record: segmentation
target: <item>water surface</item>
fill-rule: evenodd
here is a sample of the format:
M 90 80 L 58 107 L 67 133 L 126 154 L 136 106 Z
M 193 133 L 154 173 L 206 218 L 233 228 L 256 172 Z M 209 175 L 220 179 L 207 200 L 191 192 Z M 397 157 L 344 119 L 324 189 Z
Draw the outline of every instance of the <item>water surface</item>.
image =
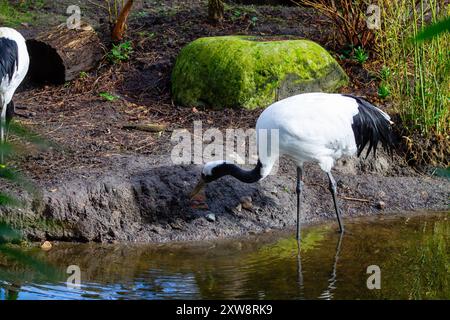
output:
M 450 299 L 450 213 L 430 213 L 419 215 L 406 214 L 398 217 L 366 218 L 346 222 L 346 234 L 339 236 L 334 223 L 312 226 L 304 230 L 300 256 L 294 234 L 275 232 L 243 239 L 225 241 L 155 245 L 133 245 L 57 244 L 49 253 L 37 248 L 21 249 L 22 259 L 0 252 L 0 299 Z M 81 271 L 81 288 L 73 289 L 66 286 L 67 277 L 66 270 L 69 265 L 78 265 Z M 380 268 L 381 289 L 368 290 L 367 285 L 367 266 L 375 265 Z

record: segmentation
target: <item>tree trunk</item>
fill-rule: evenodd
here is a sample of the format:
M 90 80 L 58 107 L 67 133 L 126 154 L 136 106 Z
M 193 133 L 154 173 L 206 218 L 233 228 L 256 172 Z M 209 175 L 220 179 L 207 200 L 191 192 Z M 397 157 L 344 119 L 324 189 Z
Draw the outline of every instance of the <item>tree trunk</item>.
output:
M 209 0 L 208 3 L 208 11 L 209 19 L 214 22 L 219 22 L 223 20 L 224 16 L 224 7 L 223 0 Z
M 91 26 L 83 23 L 79 29 L 68 29 L 66 23 L 37 35 L 34 39 L 27 40 L 27 46 L 30 57 L 30 65 L 29 76 L 31 81 L 41 83 L 62 84 L 78 77 L 82 71 L 88 71 L 96 66 L 101 59 L 104 53 L 99 37 Z
M 133 5 L 134 0 L 128 0 L 128 1 L 122 9 L 117 20 L 117 22 L 113 30 L 112 35 L 112 40 L 115 42 L 120 42 L 123 38 L 125 34 L 126 28 L 126 24 Z

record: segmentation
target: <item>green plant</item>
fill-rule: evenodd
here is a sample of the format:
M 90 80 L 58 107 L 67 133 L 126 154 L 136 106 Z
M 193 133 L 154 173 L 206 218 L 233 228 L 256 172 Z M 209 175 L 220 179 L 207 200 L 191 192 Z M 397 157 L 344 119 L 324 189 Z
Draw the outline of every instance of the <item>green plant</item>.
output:
M 62 279 L 63 273 L 51 266 L 33 257 L 29 254 L 11 244 L 20 245 L 23 240 L 23 235 L 17 227 L 13 227 L 12 223 L 8 222 L 2 214 L 0 217 L 0 257 L 2 261 L 14 260 L 15 263 L 19 264 L 36 273 L 43 276 L 47 279 Z M 0 180 L 3 180 L 10 185 L 26 191 L 36 199 L 39 195 L 40 191 L 33 183 L 23 176 L 15 169 L 6 164 L 0 164 Z M 14 121 L 11 121 L 9 128 L 9 132 L 18 138 L 21 144 L 32 144 L 40 148 L 51 146 L 51 143 L 40 137 Z M 0 206 L 5 207 L 19 207 L 23 206 L 22 201 L 2 190 L 0 193 Z M 12 155 L 17 152 L 18 146 L 3 141 L 0 145 L 0 151 L 3 157 Z M 0 279 L 8 279 L 8 272 L 4 272 L 4 268 L 0 268 Z M 0 281 L 0 287 L 6 284 Z
M 132 43 L 131 41 L 127 41 L 117 45 L 113 44 L 111 51 L 107 54 L 107 58 L 111 63 L 115 64 L 129 60 L 130 56 L 133 52 L 133 48 Z
M 384 84 L 381 84 L 379 87 L 378 92 L 378 96 L 383 99 L 387 98 L 390 95 L 390 91 L 388 86 Z
M 419 163 L 439 161 L 448 163 L 448 152 L 450 125 L 449 90 L 450 80 L 450 53 L 448 49 L 450 41 L 450 34 L 443 31 L 445 24 L 442 19 L 450 14 L 450 7 L 437 0 L 406 0 L 398 2 L 394 2 L 387 0 L 379 0 L 382 14 L 382 25 L 378 33 L 380 41 L 380 52 L 384 65 L 390 69 L 391 76 L 384 81 L 390 90 L 396 112 L 400 115 L 405 136 L 419 135 L 426 139 L 426 145 L 419 139 L 407 139 L 418 143 L 408 143 L 409 159 Z M 439 26 L 430 32 L 426 27 L 430 22 Z M 442 146 L 430 146 L 431 141 L 437 141 Z M 430 39 L 425 42 L 410 39 Z M 439 32 L 440 36 L 431 36 Z M 423 150 L 428 146 L 429 150 Z
M 87 72 L 82 71 L 79 75 L 80 79 L 84 79 L 88 77 L 88 76 Z
M 416 41 L 424 41 L 429 40 L 446 32 L 450 32 L 450 17 L 447 17 L 430 25 L 426 27 L 420 32 L 418 33 L 414 39 Z
M 234 9 L 232 13 L 232 16 L 231 17 L 233 21 L 237 19 L 241 18 L 242 14 L 242 12 L 238 9 Z
M 358 62 L 358 63 L 363 64 L 368 60 L 369 56 L 367 52 L 361 47 L 357 47 L 354 51 L 353 55 L 353 59 Z
M 8 181 L 10 183 L 26 191 L 32 195 L 38 194 L 38 189 L 27 179 L 21 175 L 18 171 L 4 163 L 0 165 L 0 180 Z M 45 149 L 52 145 L 52 144 L 39 136 L 31 132 L 26 128 L 13 121 L 10 125 L 9 128 L 10 133 L 14 135 L 26 144 L 30 143 L 41 149 Z M 0 191 L 0 206 L 20 206 L 22 202 L 8 194 L 3 191 Z M 8 142 L 0 143 L 0 153 L 4 159 L 5 159 L 17 152 L 19 146 L 13 145 Z
M 27 192 L 34 197 L 39 194 L 39 190 L 35 187 L 33 183 L 23 176 L 16 170 L 5 164 L 0 164 L 0 179 Z M 40 148 L 45 148 L 51 145 L 49 142 L 34 134 L 24 127 L 13 121 L 9 127 L 9 131 L 18 138 L 27 143 L 30 143 Z M 16 237 L 19 233 L 11 228 L 11 227 L 0 220 L 0 244 L 17 240 Z M 21 201 L 15 197 L 3 191 L 0 191 L 0 206 L 19 207 L 23 205 Z M 0 144 L 0 152 L 3 157 L 7 157 L 17 152 L 18 146 L 5 142 Z M 0 253 L 2 253 L 2 249 L 0 245 Z
M 116 100 L 119 99 L 118 97 L 110 93 L 106 92 L 102 92 L 98 95 L 107 101 L 110 101 L 111 102 Z
M 389 67 L 383 66 L 379 73 L 379 78 L 383 81 L 388 81 L 391 75 L 391 71 Z

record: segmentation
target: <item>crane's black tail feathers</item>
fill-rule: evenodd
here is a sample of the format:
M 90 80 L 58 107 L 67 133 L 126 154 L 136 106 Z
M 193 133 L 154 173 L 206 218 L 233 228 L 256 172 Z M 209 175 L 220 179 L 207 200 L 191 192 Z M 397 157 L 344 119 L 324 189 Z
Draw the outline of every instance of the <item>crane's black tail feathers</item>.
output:
M 353 122 L 352 127 L 354 134 L 357 147 L 357 156 L 359 157 L 367 144 L 368 144 L 368 149 L 366 155 L 366 159 L 372 150 L 375 158 L 376 156 L 376 151 L 379 141 L 385 150 L 392 156 L 393 139 L 392 124 L 389 115 L 362 98 L 349 95 L 344 95 L 355 99 L 358 104 L 358 113 L 353 118 Z
M 8 128 L 11 121 L 15 115 L 15 106 L 13 101 L 11 99 L 11 102 L 7 105 L 6 116 L 6 127 Z
M 0 82 L 7 78 L 10 83 L 14 74 L 17 69 L 19 64 L 18 47 L 16 42 L 10 39 L 6 38 L 0 38 Z

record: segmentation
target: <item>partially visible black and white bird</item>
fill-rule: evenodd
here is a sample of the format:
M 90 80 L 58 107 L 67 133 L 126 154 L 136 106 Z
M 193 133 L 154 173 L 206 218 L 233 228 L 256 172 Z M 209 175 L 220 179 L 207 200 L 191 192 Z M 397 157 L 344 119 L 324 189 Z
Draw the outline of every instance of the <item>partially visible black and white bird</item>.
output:
M 205 185 L 226 175 L 230 175 L 245 183 L 256 183 L 269 175 L 278 157 L 284 155 L 292 159 L 297 167 L 297 181 L 296 185 L 297 203 L 297 239 L 300 240 L 300 221 L 303 168 L 304 163 L 309 162 L 317 163 L 327 175 L 329 180 L 329 189 L 332 195 L 340 232 L 344 232 L 344 226 L 341 219 L 341 214 L 337 199 L 337 185 L 331 170 L 337 160 L 344 156 L 361 155 L 364 148 L 368 145 L 366 158 L 372 150 L 375 157 L 379 142 L 387 151 L 392 152 L 393 135 L 392 130 L 392 122 L 389 115 L 362 98 L 343 94 L 315 93 L 306 93 L 290 97 L 279 101 L 266 108 L 257 120 L 256 129 L 258 144 L 258 161 L 256 167 L 252 170 L 247 171 L 225 161 L 216 161 L 207 163 L 202 170 L 201 179 L 192 192 L 191 197 L 195 196 Z M 271 138 L 274 128 L 277 132 L 279 141 L 279 154 L 270 153 Z M 266 145 L 259 143 L 263 131 L 266 136 Z
M 16 90 L 24 79 L 28 71 L 30 61 L 25 40 L 23 36 L 16 30 L 9 28 L 2 27 L 0 30 L 0 104 L 1 108 L 0 125 L 0 142 L 4 143 L 6 139 L 6 128 L 7 120 L 9 121 L 14 113 L 14 103 L 11 101 Z

